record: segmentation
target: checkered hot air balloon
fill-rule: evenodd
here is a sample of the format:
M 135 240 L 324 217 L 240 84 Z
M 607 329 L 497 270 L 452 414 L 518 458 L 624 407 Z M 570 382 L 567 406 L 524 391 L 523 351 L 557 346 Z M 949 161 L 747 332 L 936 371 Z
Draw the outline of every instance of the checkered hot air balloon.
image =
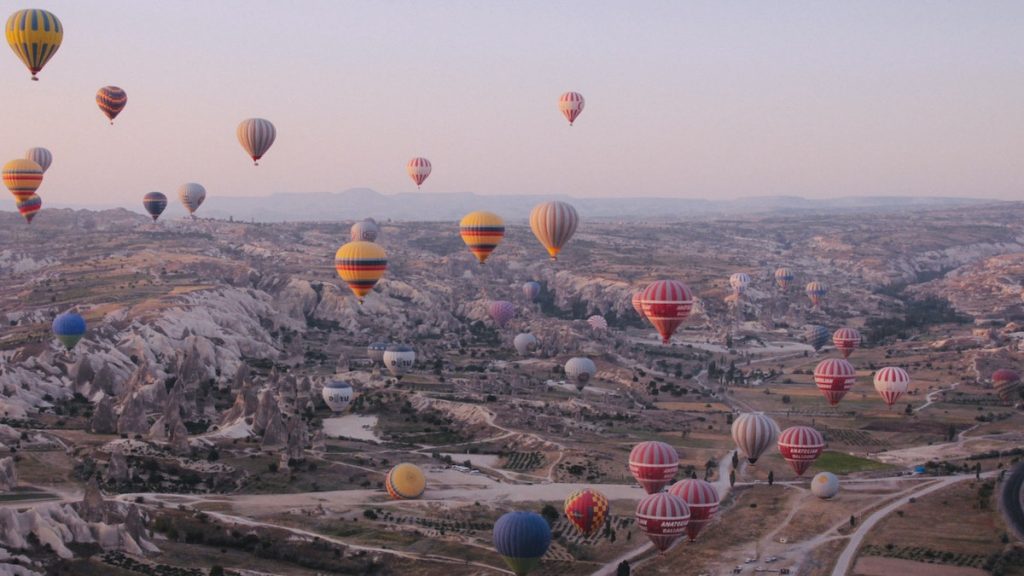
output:
M 673 545 L 686 530 L 691 514 L 688 505 L 679 497 L 667 492 L 661 492 L 650 494 L 641 499 L 637 506 L 635 514 L 637 526 L 641 532 L 645 533 L 659 551 L 663 552 Z
M 710 523 L 719 510 L 719 494 L 713 485 L 703 480 L 694 478 L 681 480 L 669 487 L 668 493 L 681 498 L 688 506 L 690 513 L 690 517 L 686 527 L 686 531 L 688 538 L 691 542 L 695 541 L 702 528 Z
M 791 466 L 799 477 L 808 469 L 824 450 L 825 442 L 822 434 L 813 428 L 805 426 L 794 426 L 783 431 L 779 436 L 778 447 L 781 455 Z
M 856 373 L 854 367 L 845 359 L 830 358 L 820 362 L 816 367 L 814 373 L 815 384 L 832 406 L 837 405 L 846 394 L 856 384 Z
M 633 476 L 649 495 L 660 491 L 673 481 L 678 470 L 679 464 L 678 452 L 672 446 L 660 441 L 645 441 L 634 446 L 629 455 L 629 469 Z
M 585 106 L 585 99 L 580 93 L 571 91 L 562 94 L 559 98 L 559 110 L 572 126 L 577 117 L 581 114 Z
M 874 386 L 887 405 L 891 408 L 901 395 L 907 392 L 911 380 L 909 375 L 904 369 L 897 367 L 884 367 L 876 372 L 873 379 Z
M 417 157 L 410 160 L 407 164 L 406 168 L 409 175 L 419 188 L 422 184 L 432 172 L 432 167 L 431 163 L 427 158 Z
M 607 517 L 609 506 L 608 499 L 599 491 L 590 488 L 586 488 L 571 493 L 564 501 L 564 512 L 569 521 L 583 537 L 588 537 L 598 532 L 603 526 Z
M 682 282 L 674 280 L 659 280 L 649 285 L 644 291 L 641 300 L 644 315 L 656 329 L 661 336 L 663 343 L 668 344 L 671 337 L 678 327 L 689 315 L 693 306 L 693 295 L 689 288 Z

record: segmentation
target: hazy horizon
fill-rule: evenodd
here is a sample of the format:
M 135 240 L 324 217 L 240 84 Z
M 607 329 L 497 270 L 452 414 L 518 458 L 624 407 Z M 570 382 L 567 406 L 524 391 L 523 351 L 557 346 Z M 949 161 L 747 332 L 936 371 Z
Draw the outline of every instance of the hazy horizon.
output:
M 211 198 L 370 188 L 384 195 L 416 191 L 403 166 L 411 156 L 428 156 L 435 166 L 423 192 L 463 191 L 483 195 L 568 195 L 587 198 L 652 197 L 690 198 L 908 196 L 1016 199 L 1024 186 L 1024 166 L 1016 159 L 1024 143 L 1024 79 L 1020 73 L 1024 4 L 1008 2 L 962 5 L 951 3 L 790 3 L 781 5 L 648 2 L 638 4 L 525 2 L 509 5 L 307 2 L 299 8 L 264 2 L 178 2 L 171 7 L 133 2 L 84 3 L 55 0 L 46 4 L 65 24 L 64 44 L 34 84 L 13 54 L 1 59 L 4 137 L 0 141 L 3 162 L 34 146 L 48 146 L 56 158 L 40 190 L 45 205 L 119 205 L 135 209 L 145 191 L 160 190 L 171 196 L 182 182 L 202 182 Z M 256 169 L 234 139 L 237 122 L 253 115 L 272 120 L 279 139 Z M 95 90 L 110 83 L 128 91 L 128 106 L 111 127 L 93 103 Z M 584 93 L 587 108 L 571 129 L 557 111 L 556 98 L 567 89 Z

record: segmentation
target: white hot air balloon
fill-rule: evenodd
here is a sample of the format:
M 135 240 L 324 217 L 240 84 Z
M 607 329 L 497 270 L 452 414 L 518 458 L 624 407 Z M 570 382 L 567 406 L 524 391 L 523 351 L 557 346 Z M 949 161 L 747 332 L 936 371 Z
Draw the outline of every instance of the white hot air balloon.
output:
M 34 147 L 26 151 L 25 158 L 34 162 L 41 167 L 43 174 L 47 171 L 51 164 L 53 159 L 52 153 L 48 149 L 40 147 Z
M 833 474 L 829 472 L 821 472 L 814 476 L 811 482 L 810 491 L 817 497 L 821 499 L 830 499 L 834 497 L 838 494 L 840 487 L 840 483 L 837 477 Z
M 399 379 L 412 368 L 415 362 L 416 354 L 413 348 L 409 346 L 401 344 L 393 344 L 387 348 L 383 356 L 383 363 L 391 374 Z
M 351 402 L 353 397 L 353 387 L 347 382 L 339 380 L 332 380 L 325 384 L 322 390 L 322 397 L 326 404 L 333 412 L 338 413 L 344 412 Z
M 179 199 L 184 206 L 194 218 L 194 212 L 201 206 L 205 199 L 206 195 L 206 191 L 204 187 L 197 183 L 187 183 L 180 186 L 178 190 Z
M 529 333 L 520 333 L 513 339 L 513 344 L 517 352 L 521 356 L 526 356 L 538 346 L 538 340 L 534 335 Z
M 585 386 L 596 373 L 596 365 L 591 359 L 584 357 L 574 357 L 567 361 L 564 368 L 567 378 L 574 383 L 578 391 L 582 391 Z

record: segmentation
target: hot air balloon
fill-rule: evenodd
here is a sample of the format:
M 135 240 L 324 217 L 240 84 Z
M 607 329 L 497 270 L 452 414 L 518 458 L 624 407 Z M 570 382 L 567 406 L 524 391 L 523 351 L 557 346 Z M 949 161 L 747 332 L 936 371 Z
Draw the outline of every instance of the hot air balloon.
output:
M 777 286 L 784 291 L 788 289 L 795 277 L 791 270 L 785 267 L 780 267 L 775 271 L 774 276 Z
M 476 211 L 468 214 L 460 220 L 460 235 L 467 246 L 480 263 L 484 263 L 497 246 L 501 243 L 505 230 L 504 222 L 501 217 L 491 212 L 483 211 Z
M 908 373 L 904 369 L 897 367 L 885 367 L 875 373 L 873 380 L 875 389 L 880 394 L 887 405 L 891 408 L 901 395 L 907 391 L 911 380 Z
M 150 192 L 144 195 L 143 202 L 144 208 L 155 222 L 166 208 L 168 201 L 166 195 L 160 192 Z
M 538 341 L 534 335 L 529 333 L 520 333 L 513 339 L 513 344 L 517 352 L 521 356 L 527 356 L 531 351 L 537 347 Z
M 412 369 L 414 365 L 416 356 L 415 350 L 411 347 L 403 344 L 391 344 L 385 351 L 382 359 L 383 363 L 391 374 L 399 379 L 406 373 Z
M 693 304 L 693 296 L 690 290 L 683 282 L 672 280 L 659 280 L 649 285 L 644 291 L 641 299 L 644 315 L 656 329 L 661 336 L 664 344 L 668 344 L 671 337 L 678 327 L 690 314 Z
M 584 357 L 575 357 L 569 359 L 564 366 L 564 370 L 567 377 L 570 381 L 574 383 L 578 391 L 582 391 L 590 380 L 596 373 L 596 365 L 591 359 Z
M 837 330 L 832 337 L 835 348 L 841 352 L 844 358 L 848 358 L 853 351 L 858 347 L 861 341 L 860 333 L 856 329 L 844 327 Z
M 751 281 L 750 277 L 747 273 L 741 272 L 737 272 L 730 276 L 729 282 L 734 294 L 738 296 L 744 293 Z
M 409 175 L 419 188 L 431 173 L 432 169 L 432 165 L 428 159 L 420 157 L 416 157 L 409 161 L 406 168 Z
M 25 154 L 25 158 L 34 162 L 39 165 L 44 175 L 52 163 L 53 158 L 52 154 L 48 149 L 40 147 L 35 147 L 27 150 Z
M 571 127 L 584 108 L 585 104 L 584 98 L 580 93 L 570 91 L 562 94 L 559 99 L 559 109 L 563 115 L 569 122 Z
M 34 193 L 16 201 L 16 208 L 29 224 L 41 209 L 42 201 L 40 197 Z
M 515 315 L 515 307 L 511 302 L 505 301 L 491 301 L 488 306 L 488 314 L 499 327 L 504 327 Z
M 839 493 L 840 485 L 838 478 L 833 474 L 829 472 L 820 472 L 813 477 L 810 488 L 812 494 L 821 499 L 826 500 L 834 497 Z
M 634 446 L 629 457 L 629 468 L 633 476 L 649 495 L 660 491 L 674 479 L 679 467 L 679 457 L 675 448 L 663 442 L 657 441 L 645 441 Z
M 750 464 L 755 464 L 764 451 L 775 441 L 779 432 L 778 426 L 772 418 L 760 412 L 741 413 L 733 422 L 731 429 L 733 439 L 741 454 L 746 457 Z
M 690 517 L 686 527 L 686 531 L 688 538 L 691 542 L 695 541 L 702 528 L 711 522 L 713 518 L 717 513 L 719 508 L 719 494 L 712 484 L 700 479 L 693 478 L 681 480 L 669 487 L 668 493 L 681 498 L 688 506 L 690 513 Z
M 551 529 L 546 520 L 537 513 L 522 511 L 513 511 L 505 514 L 498 519 L 493 528 L 493 541 L 495 548 L 516 576 L 525 576 L 539 564 L 542 556 L 547 552 L 551 542 Z
M 390 497 L 396 500 L 406 500 L 419 498 L 425 490 L 425 476 L 419 467 L 410 463 L 400 463 L 392 468 L 385 477 L 385 487 Z
M 4 184 L 16 199 L 19 200 L 35 194 L 43 179 L 43 170 L 39 165 L 29 159 L 15 159 L 6 163 L 2 169 L 2 177 Z
M 809 344 L 813 347 L 815 351 L 819 351 L 829 340 L 830 334 L 826 327 L 818 325 L 809 325 L 805 334 L 805 338 Z
M 609 503 L 606 497 L 600 492 L 590 488 L 573 491 L 564 501 L 564 511 L 569 521 L 584 537 L 588 537 L 598 532 L 605 523 L 609 507 Z
M 992 379 L 995 390 L 1000 399 L 1005 403 L 1009 403 L 1020 395 L 1021 384 L 1019 375 L 1016 371 L 1007 369 L 999 369 L 992 373 Z
M 379 227 L 376 222 L 371 219 L 366 219 L 361 221 L 354 223 L 350 230 L 350 237 L 351 241 L 362 241 L 375 242 L 379 234 Z
M 205 199 L 206 195 L 206 191 L 204 187 L 197 183 L 187 183 L 182 185 L 178 189 L 178 195 L 179 199 L 188 212 L 194 217 L 194 212 L 201 206 Z
M 387 268 L 387 255 L 383 248 L 373 242 L 361 241 L 354 241 L 341 246 L 336 253 L 335 260 L 336 271 L 341 279 L 346 282 L 361 304 L 366 294 L 371 291 L 384 274 Z
M 127 104 L 127 96 L 125 91 L 118 87 L 114 86 L 105 86 L 98 90 L 96 96 L 96 102 L 100 109 L 108 118 L 112 125 L 114 120 L 118 116 Z
M 856 383 L 856 373 L 854 367 L 847 360 L 831 358 L 820 362 L 816 367 L 814 373 L 815 384 L 827 399 L 830 405 L 835 406 Z
M 63 34 L 63 27 L 59 19 L 49 11 L 38 9 L 24 9 L 13 13 L 8 19 L 6 25 L 6 38 L 11 48 L 30 71 L 32 81 L 38 80 L 37 75 L 58 50 L 61 45 Z
M 643 295 L 643 290 L 639 290 L 641 291 L 634 292 L 631 298 L 631 303 L 633 308 L 637 313 L 641 319 L 646 319 L 646 316 L 644 312 L 642 303 Z
M 350 383 L 339 380 L 332 380 L 325 384 L 322 390 L 322 397 L 326 404 L 333 412 L 338 413 L 344 412 L 351 402 L 353 395 L 353 389 Z
M 57 338 L 65 347 L 69 351 L 74 348 L 84 335 L 86 331 L 86 322 L 82 316 L 73 312 L 67 312 L 58 315 L 54 320 L 52 324 L 52 331 Z
M 576 210 L 568 203 L 557 201 L 541 203 L 533 208 L 530 215 L 530 223 L 531 229 L 536 237 L 547 250 L 552 260 L 556 260 L 560 251 L 573 235 L 577 228 L 579 220 Z
M 276 138 L 276 129 L 270 121 L 260 118 L 249 118 L 241 122 L 236 129 L 236 135 L 242 147 L 253 160 L 258 167 L 258 162 L 273 144 Z
M 813 428 L 805 426 L 795 426 L 786 429 L 779 436 L 778 445 L 781 455 L 791 466 L 798 476 L 801 476 L 820 455 L 824 448 L 825 444 L 823 436 Z
M 538 282 L 532 281 L 528 281 L 523 284 L 522 288 L 523 292 L 526 297 L 528 301 L 532 302 L 536 300 L 539 295 L 541 290 L 541 286 Z
M 390 345 L 388 342 L 375 342 L 367 345 L 367 355 L 372 362 L 383 364 L 383 360 L 384 354 Z
M 635 513 L 637 526 L 641 532 L 645 533 L 659 551 L 663 552 L 679 539 L 686 530 L 691 514 L 686 502 L 676 496 L 665 491 L 644 496 L 638 504 Z
M 597 315 L 593 315 L 589 317 L 588 316 L 587 321 L 588 325 L 593 329 L 597 331 L 604 331 L 608 329 L 608 325 L 607 321 L 603 316 Z
M 820 282 L 816 281 L 812 281 L 806 285 L 805 292 L 810 299 L 814 307 L 819 307 L 821 300 L 828 292 L 828 288 Z

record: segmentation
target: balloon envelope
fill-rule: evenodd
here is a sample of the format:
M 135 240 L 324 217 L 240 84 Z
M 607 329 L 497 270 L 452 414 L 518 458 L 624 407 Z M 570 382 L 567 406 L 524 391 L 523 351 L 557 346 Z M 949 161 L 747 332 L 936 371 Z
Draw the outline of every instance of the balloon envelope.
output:
M 830 333 L 826 327 L 818 325 L 812 325 L 807 328 L 805 335 L 805 338 L 809 344 L 813 347 L 815 351 L 819 351 L 828 341 L 830 337 Z
M 679 464 L 678 452 L 671 446 L 661 441 L 645 441 L 634 446 L 629 457 L 629 466 L 631 473 L 644 490 L 649 494 L 657 492 L 673 481 L 678 470 Z
M 904 369 L 897 367 L 884 367 L 875 373 L 873 380 L 874 386 L 887 405 L 891 407 L 899 398 L 903 394 L 907 391 L 911 380 L 909 375 Z
M 43 179 L 43 170 L 39 165 L 28 159 L 20 158 L 9 161 L 3 166 L 1 174 L 4 184 L 16 199 L 20 200 L 35 194 Z
M 501 242 L 505 232 L 504 220 L 499 216 L 491 212 L 483 211 L 477 211 L 466 215 L 460 222 L 460 235 L 466 245 L 481 264 L 485 262 L 490 255 Z
M 41 210 L 42 200 L 37 194 L 31 194 L 16 201 L 16 208 L 21 215 L 25 218 L 28 223 L 31 223 L 35 216 Z
M 236 129 L 236 135 L 240 144 L 256 165 L 273 144 L 276 138 L 276 128 L 270 121 L 260 118 L 249 118 L 241 122 Z
M 541 285 L 537 282 L 533 281 L 529 281 L 524 283 L 522 288 L 523 292 L 526 297 L 528 301 L 532 302 L 536 300 L 539 295 L 541 290 Z
M 32 74 L 32 80 L 38 80 L 37 75 L 58 50 L 61 45 L 63 36 L 63 27 L 59 19 L 53 14 L 45 10 L 37 9 L 26 9 L 16 11 L 8 19 L 5 27 L 7 43 Z
M 582 390 L 596 372 L 596 365 L 590 358 L 582 357 L 575 357 L 568 360 L 564 367 L 565 372 L 568 379 L 575 384 L 578 390 Z
M 342 412 L 348 407 L 352 400 L 353 396 L 353 388 L 348 382 L 337 380 L 333 380 L 324 385 L 322 392 L 322 397 L 328 407 L 334 412 L 338 413 Z
M 420 157 L 417 157 L 410 160 L 406 166 L 407 172 L 419 189 L 422 184 L 432 172 L 432 165 L 428 159 Z
M 682 282 L 674 280 L 659 280 L 647 286 L 642 295 L 641 302 L 645 316 L 661 335 L 663 343 L 667 344 L 678 327 L 690 314 L 693 304 L 693 295 L 689 288 Z
M 712 484 L 700 479 L 693 478 L 681 480 L 669 487 L 668 493 L 677 496 L 687 503 L 690 513 L 690 517 L 686 527 L 687 536 L 690 541 L 695 541 L 703 527 L 709 524 L 718 511 L 720 502 L 718 493 Z
M 603 331 L 607 330 L 608 326 L 607 320 L 603 316 L 597 315 L 591 315 L 587 320 L 588 325 L 593 329 L 597 331 Z
M 367 345 L 367 354 L 371 361 L 383 364 L 384 355 L 387 349 L 391 345 L 387 342 L 375 342 Z
M 856 329 L 845 327 L 837 329 L 832 337 L 835 348 L 841 352 L 844 358 L 848 358 L 851 353 L 858 347 L 861 341 L 861 335 Z
M 642 303 L 643 297 L 643 290 L 634 292 L 631 298 L 631 304 L 633 308 L 636 312 L 642 319 L 646 319 L 646 316 L 644 312 Z
M 805 289 L 807 295 L 815 307 L 819 306 L 822 299 L 828 292 L 828 288 L 823 284 L 817 281 L 813 281 L 808 283 Z
M 754 464 L 767 448 L 774 443 L 779 432 L 778 426 L 772 418 L 760 412 L 742 413 L 733 421 L 731 429 L 732 437 L 741 454 L 746 457 L 750 464 Z
M 825 444 L 823 436 L 816 429 L 806 426 L 794 426 L 785 430 L 779 435 L 778 446 L 781 455 L 791 466 L 798 476 L 802 475 L 820 455 L 823 451 Z
M 72 350 L 84 335 L 86 331 L 86 322 L 82 316 L 73 312 L 60 314 L 52 321 L 52 331 L 59 341 L 65 346 L 67 350 Z
M 392 375 L 399 378 L 413 368 L 416 356 L 415 350 L 411 347 L 403 344 L 391 344 L 383 354 L 383 363 Z
M 417 499 L 425 492 L 425 476 L 419 467 L 410 463 L 401 463 L 392 468 L 387 474 L 385 480 L 385 487 L 390 497 L 396 500 Z
M 834 497 L 838 494 L 840 487 L 840 483 L 837 477 L 833 474 L 829 472 L 820 472 L 813 477 L 810 487 L 812 494 L 821 499 L 830 499 Z
M 160 192 L 150 192 L 144 195 L 143 202 L 144 208 L 151 217 L 155 222 L 165 209 L 166 209 L 168 202 L 167 196 Z
M 535 512 L 513 511 L 505 514 L 498 519 L 493 528 L 493 542 L 496 550 L 504 559 L 511 570 L 518 576 L 525 576 L 539 564 L 541 558 L 547 551 L 551 543 L 551 531 L 547 521 Z
M 742 272 L 738 272 L 731 275 L 729 282 L 732 289 L 735 294 L 743 294 L 751 281 L 750 276 L 746 273 Z
M 365 241 L 354 241 L 341 246 L 336 253 L 335 260 L 336 271 L 341 279 L 345 281 L 360 302 L 373 288 L 384 274 L 387 268 L 387 255 L 383 248 L 374 243 Z
M 505 301 L 491 301 L 488 306 L 488 314 L 499 327 L 504 327 L 515 315 L 515 307 L 511 302 Z
M 539 344 L 536 338 L 533 334 L 527 333 L 520 333 L 513 339 L 513 344 L 517 352 L 521 356 L 527 356 Z
M 39 165 L 44 175 L 52 163 L 53 158 L 52 154 L 48 149 L 40 147 L 34 147 L 26 151 L 25 158 L 34 162 Z
M 581 114 L 585 106 L 585 99 L 580 93 L 570 91 L 562 94 L 559 98 L 559 110 L 572 126 L 577 117 Z
M 795 277 L 792 271 L 788 268 L 784 267 L 779 267 L 774 274 L 775 282 L 780 289 L 785 290 L 790 286 Z
M 815 384 L 832 406 L 837 405 L 856 382 L 856 372 L 853 366 L 845 359 L 830 358 L 819 363 L 816 367 L 814 373 Z
M 200 207 L 205 200 L 206 194 L 206 190 L 201 184 L 195 183 L 188 183 L 181 185 L 178 189 L 178 195 L 179 199 L 188 212 L 192 214 Z
M 564 511 L 570 523 L 584 536 L 591 536 L 603 527 L 608 513 L 609 503 L 606 497 L 600 492 L 590 488 L 573 491 L 564 501 Z
M 690 512 L 686 502 L 677 496 L 666 492 L 659 492 L 643 497 L 638 504 L 635 513 L 637 525 L 641 532 L 645 533 L 648 537 L 660 551 L 665 551 L 684 533 L 690 518 Z
M 96 96 L 96 102 L 100 109 L 108 118 L 112 125 L 114 119 L 120 114 L 127 104 L 127 96 L 124 90 L 116 86 L 105 86 L 98 90 Z
M 362 241 L 375 242 L 379 234 L 379 227 L 375 221 L 367 219 L 357 222 L 350 228 L 350 241 Z
M 541 203 L 533 208 L 530 215 L 530 223 L 531 229 L 537 239 L 547 250 L 552 260 L 556 259 L 561 250 L 574 234 L 579 224 L 579 218 L 575 209 L 567 203 L 558 201 Z

